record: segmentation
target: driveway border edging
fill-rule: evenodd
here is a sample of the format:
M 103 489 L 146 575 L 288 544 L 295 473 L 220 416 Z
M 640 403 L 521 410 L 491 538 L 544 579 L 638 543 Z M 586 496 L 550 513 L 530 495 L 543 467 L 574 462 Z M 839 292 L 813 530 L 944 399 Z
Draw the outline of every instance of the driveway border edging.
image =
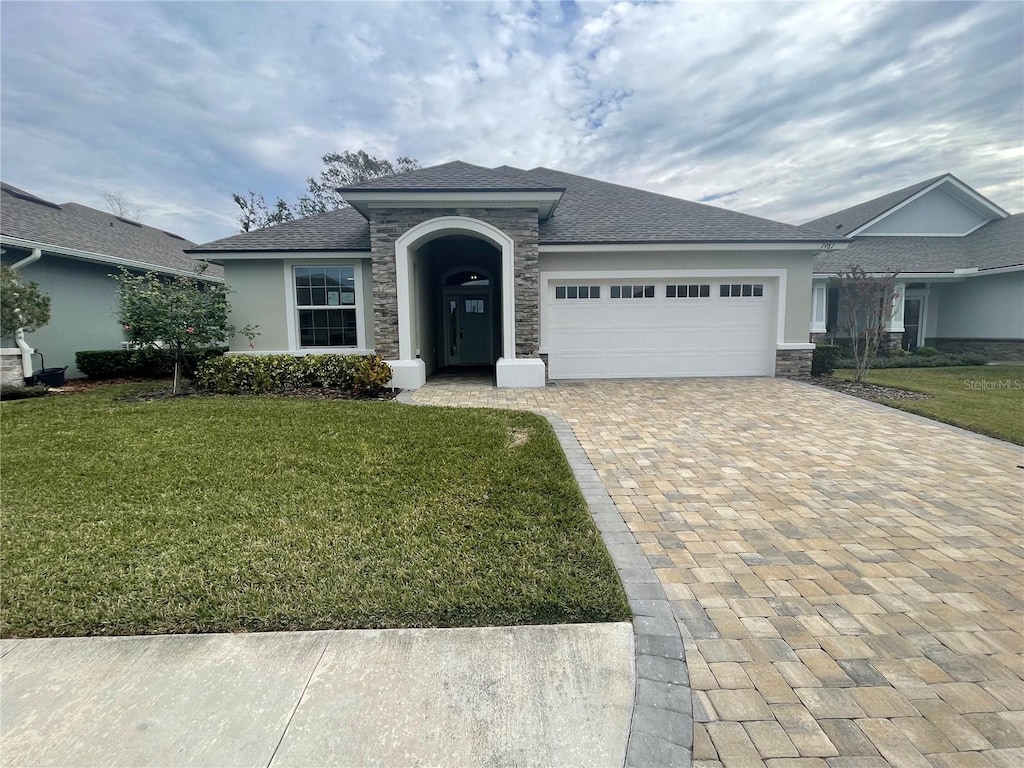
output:
M 690 768 L 692 761 L 693 720 L 692 697 L 679 626 L 660 581 L 618 510 L 568 422 L 560 417 L 548 413 L 532 411 L 546 419 L 552 427 L 588 506 L 588 510 L 610 555 L 621 580 L 633 614 L 635 689 L 634 703 L 625 758 L 626 768 L 644 768 L 655 765 L 671 768 Z M 418 406 L 411 391 L 402 391 L 394 398 L 400 403 Z

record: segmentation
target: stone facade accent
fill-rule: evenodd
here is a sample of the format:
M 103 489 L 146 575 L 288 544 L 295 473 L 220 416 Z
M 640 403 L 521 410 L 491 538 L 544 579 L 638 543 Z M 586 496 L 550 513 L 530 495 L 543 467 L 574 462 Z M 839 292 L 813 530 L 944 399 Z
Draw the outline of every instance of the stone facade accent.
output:
M 433 208 L 399 209 L 372 210 L 370 220 L 375 348 L 384 359 L 399 359 L 399 342 L 395 242 L 402 234 L 420 223 L 443 216 L 462 216 L 486 222 L 500 229 L 512 239 L 514 244 L 515 343 L 517 357 L 526 358 L 535 356 L 539 346 L 539 274 L 538 215 L 535 209 L 463 208 Z
M 25 381 L 20 350 L 17 354 L 4 354 L 0 355 L 0 384 L 18 386 L 24 385 Z
M 813 350 L 776 350 L 776 356 L 775 373 L 777 377 L 788 378 L 802 378 L 810 376 L 812 362 Z
M 957 353 L 974 353 L 982 355 L 992 361 L 1006 361 L 1019 362 L 1024 361 L 1024 339 L 963 339 L 935 338 L 926 340 L 927 346 L 932 346 L 942 352 Z

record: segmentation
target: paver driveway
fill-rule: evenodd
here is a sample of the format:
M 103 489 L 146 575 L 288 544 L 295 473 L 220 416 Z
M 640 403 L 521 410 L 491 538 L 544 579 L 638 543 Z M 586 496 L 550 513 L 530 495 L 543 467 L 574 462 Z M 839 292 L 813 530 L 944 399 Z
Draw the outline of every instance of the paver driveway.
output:
M 564 382 L 539 390 L 500 390 L 458 381 L 431 384 L 415 393 L 415 401 L 440 405 L 524 408 L 556 414 L 569 421 L 616 504 L 660 578 L 676 612 L 694 692 L 694 759 L 697 766 L 1013 766 L 1024 765 L 1024 473 L 1022 450 L 803 384 L 771 379 Z

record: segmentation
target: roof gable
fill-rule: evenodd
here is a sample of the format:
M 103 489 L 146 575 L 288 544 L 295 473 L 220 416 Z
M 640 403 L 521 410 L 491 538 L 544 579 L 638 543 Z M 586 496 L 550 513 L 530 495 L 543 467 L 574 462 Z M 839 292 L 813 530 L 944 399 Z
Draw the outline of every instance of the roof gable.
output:
M 856 230 L 855 236 L 944 236 L 963 237 L 989 221 L 999 217 L 990 212 L 986 215 L 968 200 L 950 193 L 948 185 L 941 183 L 926 189 Z
M 869 233 L 891 235 L 947 235 L 961 236 L 968 233 L 970 229 L 957 232 L 898 231 L 902 228 L 920 227 L 925 221 L 940 219 L 932 210 L 940 207 L 951 213 L 951 207 L 940 202 L 930 205 L 919 206 L 915 215 L 905 215 L 888 225 L 880 224 L 886 219 L 899 215 L 902 210 L 935 191 L 940 191 L 959 203 L 964 212 L 952 213 L 960 220 L 967 220 L 966 212 L 974 212 L 976 216 L 974 226 L 1007 216 L 1007 212 L 950 173 L 946 173 L 814 220 L 805 222 L 802 226 L 839 236 L 855 236 Z M 937 220 L 928 225 L 933 227 L 939 226 Z
M 857 264 L 869 272 L 942 273 L 972 269 L 985 270 L 1024 265 L 1024 214 L 1015 214 L 988 223 L 964 237 L 857 237 L 844 252 L 824 252 L 815 257 L 814 272 L 822 274 L 834 274 L 852 264 Z
M 802 226 L 829 233 L 835 236 L 846 236 L 900 204 L 943 178 L 943 175 L 926 180 L 804 223 Z

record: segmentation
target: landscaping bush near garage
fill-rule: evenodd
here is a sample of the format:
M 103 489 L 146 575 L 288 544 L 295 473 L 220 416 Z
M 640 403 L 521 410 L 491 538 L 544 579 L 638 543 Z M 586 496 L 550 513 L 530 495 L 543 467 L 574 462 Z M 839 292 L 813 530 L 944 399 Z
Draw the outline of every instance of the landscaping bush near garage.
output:
M 359 397 L 371 397 L 380 394 L 393 376 L 390 367 L 378 356 L 324 354 L 303 356 L 281 355 L 234 355 L 211 359 L 201 365 L 196 377 L 197 386 L 210 391 L 222 394 L 250 393 L 254 394 L 279 393 L 302 388 L 321 388 L 338 390 Z
M 5 564 L 0 575 L 0 634 L 9 637 L 525 624 L 628 620 L 630 613 L 620 582 L 552 429 L 543 418 L 524 412 L 404 406 L 393 402 L 236 397 L 174 398 L 142 403 L 124 397 L 148 385 L 105 386 L 80 394 L 1 404 L 0 433 L 4 462 L 2 546 Z
M 137 350 L 104 350 L 82 351 L 76 353 L 76 365 L 88 379 L 98 380 L 124 378 L 161 379 L 173 375 L 174 361 L 164 351 L 152 349 L 139 349 Z M 227 351 L 227 347 L 215 347 L 197 354 L 186 355 L 186 372 L 195 370 L 204 361 L 221 356 Z
M 811 375 L 814 377 L 826 376 L 831 375 L 837 366 L 837 363 L 840 359 L 843 351 L 839 346 L 827 344 L 817 344 L 812 355 L 812 362 Z
M 982 356 L 975 354 L 944 354 L 928 348 L 921 348 L 928 351 L 921 353 L 921 349 L 916 353 L 897 353 L 875 358 L 871 363 L 870 369 L 924 368 L 958 366 L 976 366 L 986 364 L 987 360 Z M 854 361 L 850 358 L 839 358 L 835 364 L 834 368 L 854 368 Z

